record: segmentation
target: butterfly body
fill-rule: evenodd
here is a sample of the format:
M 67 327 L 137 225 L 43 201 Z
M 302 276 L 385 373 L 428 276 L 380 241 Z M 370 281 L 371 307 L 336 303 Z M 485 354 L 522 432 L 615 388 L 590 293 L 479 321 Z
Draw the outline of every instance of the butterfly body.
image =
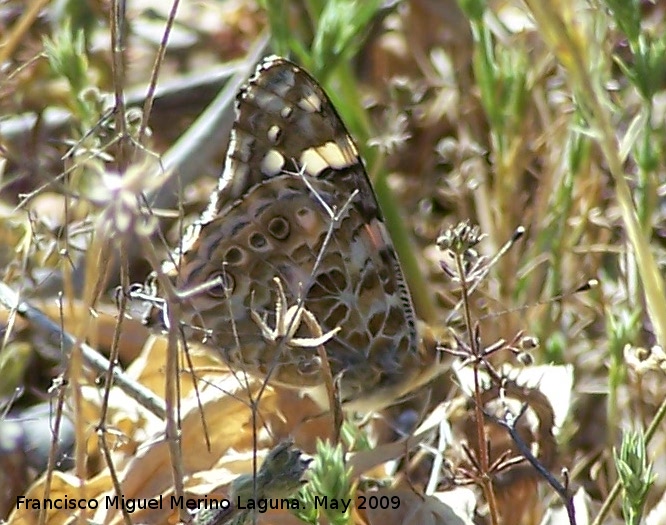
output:
M 181 248 L 178 265 L 174 267 L 176 287 L 184 291 L 218 279 L 219 284 L 189 297 L 182 306 L 182 327 L 187 338 L 200 340 L 217 351 L 233 367 L 286 387 L 321 390 L 325 381 L 316 346 L 292 345 L 287 337 L 267 337 L 268 327 L 278 327 L 288 307 L 302 308 L 312 315 L 328 338 L 324 346 L 333 376 L 340 377 L 340 399 L 362 408 L 388 404 L 389 398 L 398 397 L 438 373 L 433 356 L 425 357 L 419 341 L 411 299 L 373 191 L 355 145 L 326 95 L 313 78 L 289 61 L 277 57 L 266 60 L 238 95 L 236 120 L 218 193 Z M 299 318 L 291 336 L 302 339 L 314 337 L 310 327 Z M 287 304 L 279 304 L 282 289 Z

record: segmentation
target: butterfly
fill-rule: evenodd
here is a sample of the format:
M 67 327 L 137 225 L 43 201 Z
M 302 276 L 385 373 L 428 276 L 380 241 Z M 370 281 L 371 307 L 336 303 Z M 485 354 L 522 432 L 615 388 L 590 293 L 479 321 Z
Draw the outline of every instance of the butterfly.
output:
M 198 340 L 218 352 L 229 365 L 279 385 L 307 392 L 323 404 L 326 398 L 324 370 L 316 347 L 323 344 L 332 375 L 336 378 L 343 406 L 365 411 L 386 406 L 440 373 L 436 356 L 423 350 L 411 297 L 376 198 L 357 147 L 324 90 L 311 75 L 287 59 L 274 56 L 264 60 L 236 97 L 236 114 L 224 168 L 209 207 L 184 241 L 171 272 L 178 290 L 202 289 L 183 300 L 181 324 L 186 339 Z

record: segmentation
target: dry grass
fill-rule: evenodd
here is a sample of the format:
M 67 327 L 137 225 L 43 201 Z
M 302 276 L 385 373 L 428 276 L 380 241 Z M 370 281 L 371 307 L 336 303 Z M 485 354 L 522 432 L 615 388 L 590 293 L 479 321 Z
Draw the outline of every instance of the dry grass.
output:
M 0 6 L 0 172 L 3 176 L 0 216 L 0 261 L 4 283 L 57 324 L 49 333 L 40 319 L 1 312 L 7 329 L 0 355 L 0 401 L 16 414 L 48 399 L 52 415 L 69 412 L 76 441 L 71 469 L 61 473 L 43 464 L 38 477 L 26 467 L 32 456 L 9 438 L 9 427 L 0 426 L 0 519 L 37 524 L 37 514 L 15 509 L 18 495 L 99 499 L 121 493 L 126 498 L 227 495 L 232 479 L 258 468 L 257 457 L 287 436 L 313 454 L 317 438 L 330 437 L 332 423 L 305 399 L 229 373 L 203 348 L 188 355 L 176 351 L 177 330 L 167 338 L 150 335 L 135 315 L 118 316 L 131 305 L 115 288 L 141 282 L 164 261 L 205 207 L 220 171 L 233 115 L 233 95 L 268 47 L 266 35 L 272 30 L 272 50 L 291 54 L 322 82 L 359 145 L 405 270 L 419 316 L 437 333 L 450 326 L 458 336 L 456 357 L 467 362 L 434 384 L 419 440 L 429 445 L 412 451 L 380 422 L 344 427 L 351 471 L 334 460 L 313 475 L 330 497 L 355 497 L 355 509 L 326 517 L 334 523 L 450 523 L 453 507 L 460 520 L 470 517 L 452 502 L 475 505 L 483 523 L 568 523 L 567 518 L 543 516 L 577 493 L 577 522 L 586 514 L 599 523 L 636 523 L 646 479 L 622 493 L 614 458 L 628 429 L 646 435 L 647 457 L 659 475 L 644 499 L 654 524 L 664 522 L 664 356 L 666 309 L 663 281 L 664 247 L 666 11 L 661 3 L 557 1 L 495 2 L 413 0 L 376 14 L 370 1 L 356 12 L 335 2 L 266 2 L 268 10 L 245 1 L 182 3 L 174 22 L 169 7 L 141 1 L 126 13 L 127 27 L 112 22 L 117 5 L 97 2 L 26 3 L 16 0 Z M 104 389 L 108 376 L 91 372 L 88 349 L 100 351 L 127 367 L 127 382 L 152 391 L 153 413 L 117 387 Z M 174 523 L 180 511 L 165 504 L 161 509 L 125 513 L 103 507 L 86 515 L 96 523 Z M 437 248 L 441 233 L 467 219 L 486 236 L 472 246 Z M 401 509 L 359 509 L 360 497 L 398 497 Z M 259 523 L 302 523 L 286 511 L 261 513 Z M 488 263 L 520 226 L 526 231 L 487 272 Z M 533 463 L 513 461 L 523 444 L 539 444 Z M 515 416 L 523 403 L 529 411 L 513 428 L 504 411 L 508 405 Z M 416 402 L 386 414 L 390 422 L 413 412 Z M 449 421 L 453 444 L 434 433 L 443 420 Z M 64 523 L 72 511 L 43 515 L 48 524 Z M 377 465 L 402 458 L 396 472 Z M 173 22 L 168 45 L 161 44 L 167 22 Z M 378 437 L 381 446 L 364 445 L 368 433 Z M 636 451 L 624 460 L 641 471 Z M 108 43 L 125 35 L 120 54 Z M 360 477 L 361 473 L 384 482 L 380 488 Z M 519 364 L 528 353 L 540 366 Z M 578 290 L 593 278 L 599 286 Z M 327 468 L 342 481 L 325 479 Z M 160 439 L 164 431 L 182 441 Z

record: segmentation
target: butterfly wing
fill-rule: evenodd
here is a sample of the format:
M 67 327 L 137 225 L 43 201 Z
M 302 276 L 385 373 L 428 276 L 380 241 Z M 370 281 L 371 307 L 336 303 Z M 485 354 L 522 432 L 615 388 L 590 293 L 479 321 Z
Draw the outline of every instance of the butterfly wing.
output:
M 266 327 L 275 327 L 277 287 L 273 279 L 278 276 L 285 289 L 288 307 L 303 299 L 305 308 L 315 316 L 325 333 L 339 327 L 339 331 L 325 346 L 333 374 L 340 374 L 342 400 L 359 399 L 403 380 L 418 366 L 417 333 L 412 304 L 393 245 L 384 224 L 380 210 L 356 146 L 325 92 L 309 74 L 284 58 L 274 57 L 265 60 L 237 97 L 237 115 L 218 192 L 184 250 L 177 280 L 180 289 L 189 289 L 219 277 L 224 284 L 194 296 L 184 306 L 184 326 L 188 336 L 199 336 L 218 350 L 231 363 L 255 374 L 270 374 L 273 381 L 292 387 L 322 385 L 321 369 L 316 358 L 316 349 L 268 344 L 251 310 L 264 317 Z M 303 325 L 295 335 L 303 337 L 312 336 Z

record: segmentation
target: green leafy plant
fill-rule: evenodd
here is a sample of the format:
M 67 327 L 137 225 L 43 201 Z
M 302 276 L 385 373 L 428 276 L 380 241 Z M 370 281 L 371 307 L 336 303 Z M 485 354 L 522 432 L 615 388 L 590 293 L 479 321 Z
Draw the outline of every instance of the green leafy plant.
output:
M 622 488 L 622 509 L 627 525 L 638 525 L 641 521 L 646 500 L 649 491 L 656 477 L 653 471 L 652 464 L 648 461 L 645 440 L 643 433 L 638 431 L 624 433 L 619 453 L 614 449 L 614 460 Z
M 320 517 L 325 517 L 327 521 L 333 525 L 346 525 L 351 523 L 351 512 L 353 505 L 354 488 L 351 477 L 351 468 L 345 465 L 344 453 L 341 445 L 333 446 L 327 442 L 318 441 L 317 446 L 317 453 L 309 470 L 310 481 L 297 495 L 301 503 L 300 510 L 296 511 L 297 517 L 303 521 L 314 525 L 319 523 Z

